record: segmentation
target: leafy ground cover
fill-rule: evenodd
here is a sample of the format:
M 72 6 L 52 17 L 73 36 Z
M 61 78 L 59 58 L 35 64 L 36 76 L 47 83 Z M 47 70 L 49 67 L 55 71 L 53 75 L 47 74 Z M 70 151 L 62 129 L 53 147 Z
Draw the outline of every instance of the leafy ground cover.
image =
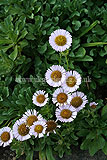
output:
M 7 126 L 12 127 L 17 119 L 18 120 L 28 109 L 35 109 L 40 112 L 45 119 L 55 119 L 55 107 L 50 98 L 50 104 L 46 104 L 46 106 L 39 108 L 32 103 L 32 97 L 35 91 L 40 90 L 38 89 L 45 90 L 51 96 L 54 90 L 54 89 L 45 82 L 41 83 L 39 82 L 35 82 L 35 78 L 43 79 L 47 69 L 54 64 L 54 65 L 59 64 L 60 58 L 59 54 L 53 50 L 49 44 L 49 37 L 53 31 L 60 28 L 69 31 L 72 36 L 72 45 L 69 50 L 69 54 L 67 56 L 62 56 L 61 65 L 67 70 L 75 70 L 80 73 L 83 79 L 91 79 L 90 81 L 82 83 L 79 89 L 87 95 L 89 102 L 94 101 L 98 103 L 97 107 L 93 109 L 87 104 L 85 108 L 79 112 L 77 118 L 71 123 L 61 123 L 61 128 L 57 130 L 57 134 L 50 134 L 50 136 L 39 139 L 33 138 L 23 142 L 17 141 L 14 139 L 11 145 L 11 149 L 16 151 L 17 157 L 23 154 L 26 154 L 26 160 L 32 160 L 34 151 L 39 151 L 39 156 L 41 160 L 46 156 L 48 160 L 52 160 L 54 154 L 58 154 L 61 159 L 64 154 L 70 154 L 72 151 L 72 145 L 79 145 L 82 150 L 89 150 L 90 155 L 94 155 L 100 148 L 107 155 L 107 145 L 106 138 L 107 134 L 106 125 L 106 120 L 107 108 L 106 101 L 107 65 L 107 61 L 106 57 L 107 53 L 107 35 L 106 31 L 107 25 L 107 4 L 105 1 L 79 0 L 63 0 L 63 4 L 61 0 L 31 0 L 27 1 L 23 0 L 1 0 L 0 3 L 0 128 Z M 68 65 L 66 62 L 67 59 Z

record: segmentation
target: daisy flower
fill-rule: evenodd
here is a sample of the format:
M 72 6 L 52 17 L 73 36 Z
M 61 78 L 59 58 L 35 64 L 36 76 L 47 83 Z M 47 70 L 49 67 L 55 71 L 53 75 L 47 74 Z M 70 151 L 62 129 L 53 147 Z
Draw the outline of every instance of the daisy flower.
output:
M 84 93 L 80 92 L 76 91 L 78 92 L 74 92 L 71 96 L 71 98 L 70 105 L 75 108 L 77 112 L 78 112 L 85 107 L 86 103 L 88 103 L 87 97 Z M 69 102 L 68 101 L 68 103 L 69 103 Z
M 38 135 L 39 139 L 40 138 L 44 136 L 46 129 L 46 125 L 47 127 L 45 120 L 41 120 L 43 121 L 38 121 L 33 123 L 33 124 L 30 128 L 30 135 L 34 135 L 35 137 L 36 139 Z
M 38 113 L 35 109 L 31 110 L 33 109 L 29 110 L 26 110 L 28 111 L 24 113 L 22 118 L 26 123 L 26 125 L 30 127 L 31 126 L 32 126 L 35 121 L 42 120 L 43 118 L 41 114 L 38 115 Z
M 64 68 L 62 66 L 58 65 L 54 65 L 49 68 L 51 69 L 48 69 L 45 75 L 46 80 L 49 85 L 53 87 L 57 87 L 61 86 L 61 85 L 65 80 L 66 76 L 66 72 Z
M 98 104 L 99 103 L 92 102 L 89 104 L 92 109 L 95 109 Z
M 2 146 L 5 147 L 9 145 L 12 141 L 13 139 L 13 135 L 12 131 L 10 127 L 2 127 L 4 128 L 0 129 L 0 146 L 4 145 Z
M 29 139 L 31 137 L 29 133 L 29 128 L 26 124 L 26 122 L 22 119 L 18 119 L 20 120 L 17 120 L 13 126 L 13 134 L 16 139 L 20 141 L 23 141 Z
M 35 92 L 32 99 L 34 104 L 40 107 L 44 106 L 45 104 L 46 106 L 46 102 L 47 103 L 49 98 L 48 97 L 48 93 L 46 93 L 46 95 L 44 90 L 38 90 L 40 91 L 36 91 L 36 94 Z
M 72 37 L 69 32 L 63 29 L 57 29 L 59 30 L 55 30 L 52 34 L 51 32 L 51 36 L 49 38 L 49 42 L 52 48 L 57 51 L 61 52 L 66 50 L 66 49 L 70 48 L 72 41 Z
M 77 112 L 76 112 L 75 108 L 69 105 L 64 105 L 56 109 L 56 112 L 55 112 L 57 119 L 58 120 L 62 122 L 69 122 L 73 121 L 76 117 L 77 116 Z
M 49 120 L 45 123 L 47 124 L 46 131 L 48 137 L 49 135 L 49 134 L 53 132 L 54 133 L 56 134 L 56 130 L 55 132 L 56 128 L 60 128 L 61 126 L 56 123 L 57 122 L 53 120 Z
M 73 92 L 77 90 L 78 89 L 80 84 L 81 84 L 81 78 L 80 74 L 76 71 L 70 71 L 66 72 L 66 79 L 62 85 L 63 89 L 69 92 Z
M 57 88 L 53 94 L 53 96 L 52 100 L 55 105 L 56 102 L 56 106 L 59 106 L 67 104 L 67 101 L 70 102 L 70 98 L 71 94 L 70 94 L 62 88 L 58 88 L 58 90 Z

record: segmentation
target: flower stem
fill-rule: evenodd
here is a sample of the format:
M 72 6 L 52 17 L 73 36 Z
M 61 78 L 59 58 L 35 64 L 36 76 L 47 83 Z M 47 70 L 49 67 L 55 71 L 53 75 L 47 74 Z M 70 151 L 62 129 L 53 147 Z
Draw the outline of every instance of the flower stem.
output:
M 69 67 L 67 55 L 65 55 L 66 62 L 67 66 L 67 71 L 69 68 Z
M 58 131 L 56 130 L 57 135 L 59 135 L 59 136 L 62 140 L 63 142 L 64 140 L 64 139 Z
M 62 57 L 61 51 L 59 54 L 60 56 L 59 61 L 59 65 L 61 65 L 61 61 Z

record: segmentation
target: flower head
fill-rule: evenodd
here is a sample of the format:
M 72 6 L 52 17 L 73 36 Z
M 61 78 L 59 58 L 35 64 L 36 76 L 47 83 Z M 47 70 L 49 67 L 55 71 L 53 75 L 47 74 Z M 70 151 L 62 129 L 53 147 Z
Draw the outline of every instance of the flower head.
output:
M 47 127 L 45 120 L 40 121 L 34 122 L 34 123 L 30 128 L 30 135 L 34 135 L 36 139 L 37 136 L 40 138 L 44 136 L 46 129 L 46 125 Z
M 53 94 L 53 96 L 52 100 L 55 105 L 56 102 L 56 106 L 59 106 L 67 104 L 67 101 L 70 101 L 70 95 L 72 94 L 70 94 L 62 88 L 57 88 Z
M 7 146 L 12 142 L 13 138 L 13 133 L 10 127 L 2 127 L 4 128 L 0 129 L 0 146 L 4 145 L 2 146 L 5 147 Z
M 34 94 L 32 99 L 34 104 L 40 107 L 44 106 L 45 104 L 46 106 L 46 102 L 47 103 L 49 98 L 48 97 L 48 93 L 45 94 L 45 91 L 41 90 L 37 91 L 34 93 Z
M 55 30 L 52 34 L 51 32 L 51 36 L 49 38 L 49 42 L 53 49 L 60 52 L 64 51 L 69 48 L 70 48 L 72 41 L 72 37 L 69 32 L 63 29 L 57 29 L 59 30 Z
M 92 102 L 89 104 L 92 109 L 95 109 L 98 104 L 99 103 Z
M 88 103 L 87 97 L 84 93 L 80 92 L 77 91 L 77 92 L 72 93 L 71 98 L 70 105 L 75 108 L 77 112 L 78 112 L 85 107 L 86 103 Z M 68 103 L 69 103 L 69 102 L 68 101 Z
M 69 92 L 73 92 L 77 90 L 78 89 L 80 84 L 81 84 L 81 78 L 80 74 L 76 71 L 68 71 L 66 74 L 66 79 L 62 85 L 63 89 Z
M 26 124 L 26 122 L 22 119 L 18 119 L 20 120 L 17 120 L 13 126 L 13 132 L 14 136 L 17 140 L 22 141 L 29 139 L 31 137 L 29 133 L 29 128 Z
M 35 109 L 31 110 L 33 109 L 29 110 L 26 110 L 28 111 L 24 113 L 22 118 L 26 123 L 26 125 L 30 126 L 28 127 L 32 126 L 35 121 L 42 120 L 43 118 L 41 114 L 38 114 L 38 113 Z
M 57 120 L 61 121 L 62 122 L 69 122 L 73 121 L 76 117 L 77 116 L 77 112 L 76 112 L 75 108 L 71 107 L 73 106 L 68 105 L 64 105 L 56 109 L 56 114 Z
M 64 68 L 62 66 L 58 65 L 54 65 L 49 68 L 51 69 L 48 69 L 45 75 L 46 80 L 49 85 L 54 87 L 58 87 L 62 85 L 61 84 L 65 81 L 66 76 L 66 72 Z
M 56 130 L 55 132 L 56 128 L 60 128 L 61 126 L 57 124 L 54 120 L 49 120 L 45 123 L 47 124 L 46 131 L 48 137 L 50 133 L 54 132 L 56 135 Z

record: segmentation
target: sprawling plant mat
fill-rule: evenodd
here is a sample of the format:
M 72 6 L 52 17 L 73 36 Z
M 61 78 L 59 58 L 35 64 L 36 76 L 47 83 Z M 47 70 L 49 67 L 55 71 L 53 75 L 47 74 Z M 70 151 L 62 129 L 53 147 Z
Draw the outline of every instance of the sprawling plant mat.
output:
M 33 160 L 33 155 L 35 151 L 39 151 L 39 160 L 55 160 L 54 156 L 56 155 L 61 158 L 72 153 L 72 146 L 79 146 L 81 150 L 88 150 L 91 156 L 101 149 L 106 156 L 107 152 L 107 144 L 106 140 L 107 134 L 107 99 L 106 95 L 107 71 L 107 61 L 106 57 L 107 53 L 107 5 L 106 1 L 80 0 L 26 0 L 0 0 L 0 145 L 6 146 L 10 144 L 11 150 L 16 151 L 16 156 L 18 159 L 21 155 L 25 155 L 26 160 Z M 50 42 L 50 38 L 58 29 L 58 34 L 60 29 L 66 30 L 66 33 L 70 32 L 68 41 L 61 35 L 54 40 L 58 46 L 63 46 L 65 42 L 69 46 L 65 51 L 63 47 L 55 47 L 53 44 L 53 36 Z M 66 76 L 70 77 L 73 83 L 65 83 Z M 64 99 L 66 99 L 66 95 L 68 97 L 67 104 L 62 105 Z M 58 87 L 62 87 L 64 89 L 59 91 Z M 26 119 L 26 114 L 32 120 Z M 51 81 L 48 79 L 51 72 Z M 62 94 L 61 98 L 58 98 L 58 95 Z M 53 79 L 55 78 L 59 78 L 61 80 Z M 76 87 L 74 91 L 73 85 Z M 35 129 L 36 135 L 34 132 Z

